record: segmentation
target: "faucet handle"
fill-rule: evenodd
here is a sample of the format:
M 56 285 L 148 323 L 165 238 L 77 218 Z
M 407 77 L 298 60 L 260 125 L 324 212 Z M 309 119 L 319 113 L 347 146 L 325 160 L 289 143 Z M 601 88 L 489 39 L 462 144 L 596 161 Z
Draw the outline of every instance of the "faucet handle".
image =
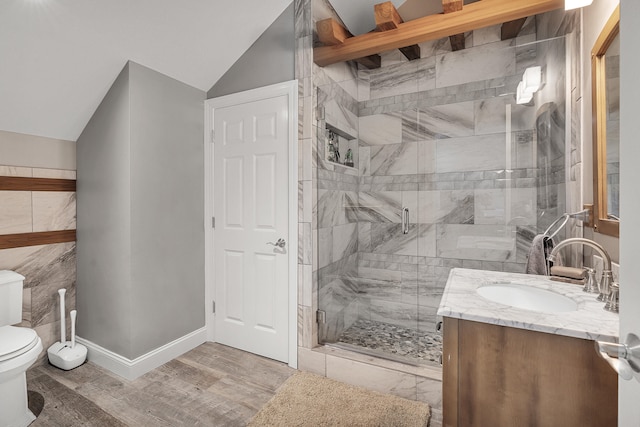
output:
M 595 269 L 588 267 L 583 268 L 587 274 L 587 278 L 583 287 L 583 291 L 589 293 L 599 293 L 599 285 L 596 278 L 596 274 Z
M 611 292 L 611 286 L 613 279 L 612 272 L 609 270 L 604 270 L 602 274 L 602 279 L 599 285 L 600 292 L 597 298 L 598 301 L 607 302 L 609 296 Z
M 611 285 L 610 292 L 605 306 L 604 307 L 605 310 L 617 313 L 619 312 L 619 283 L 613 282 Z

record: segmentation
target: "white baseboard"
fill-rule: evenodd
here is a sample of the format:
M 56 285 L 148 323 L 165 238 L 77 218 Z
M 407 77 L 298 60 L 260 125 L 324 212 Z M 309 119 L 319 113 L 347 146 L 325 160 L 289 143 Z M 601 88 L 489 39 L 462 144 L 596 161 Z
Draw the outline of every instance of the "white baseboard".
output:
M 77 342 L 82 344 L 88 348 L 88 360 L 128 380 L 132 380 L 146 373 L 179 356 L 203 343 L 207 340 L 207 328 L 205 326 L 173 341 L 151 351 L 132 360 L 115 353 L 81 337 L 77 337 Z

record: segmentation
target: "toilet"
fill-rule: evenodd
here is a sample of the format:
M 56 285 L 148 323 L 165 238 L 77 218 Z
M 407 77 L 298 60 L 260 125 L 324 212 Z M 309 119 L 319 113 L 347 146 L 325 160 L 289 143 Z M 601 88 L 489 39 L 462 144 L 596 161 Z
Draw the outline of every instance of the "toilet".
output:
M 22 427 L 30 425 L 36 418 L 28 408 L 26 380 L 26 371 L 37 359 L 43 348 L 41 340 L 33 329 L 21 327 L 9 326 L 22 322 L 23 276 L 12 271 L 0 270 L 0 427 Z

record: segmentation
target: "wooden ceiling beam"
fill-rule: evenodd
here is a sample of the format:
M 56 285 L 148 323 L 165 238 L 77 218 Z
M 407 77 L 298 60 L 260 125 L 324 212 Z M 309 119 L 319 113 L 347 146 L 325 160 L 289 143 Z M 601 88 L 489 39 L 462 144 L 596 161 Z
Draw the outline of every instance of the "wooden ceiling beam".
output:
M 386 2 L 374 5 L 374 10 L 376 26 L 377 30 L 382 32 L 396 29 L 404 22 L 392 2 L 388 1 Z M 421 58 L 420 57 L 420 49 L 419 45 L 415 44 L 414 45 L 398 48 L 409 61 Z
M 347 39 L 354 36 L 351 33 L 333 18 L 328 18 L 316 22 L 316 29 L 319 41 L 326 45 L 340 45 Z
M 464 32 L 459 34 L 453 35 L 449 37 L 452 50 L 452 51 L 456 51 L 465 49 L 465 36 Z
M 417 59 L 419 59 L 421 55 L 420 46 L 416 44 L 415 45 L 407 46 L 408 47 L 399 48 L 400 52 L 410 61 Z
M 462 11 L 463 7 L 463 0 L 442 0 L 443 10 L 444 14 Z M 465 36 L 464 32 L 457 34 L 449 36 L 452 51 L 464 50 L 465 46 Z
M 463 8 L 463 0 L 442 0 L 443 11 L 445 14 L 462 10 Z
M 399 25 L 404 22 L 392 2 L 388 1 L 386 2 L 374 5 L 374 11 L 375 17 L 376 27 L 378 31 L 385 31 L 397 29 Z
M 348 38 L 341 45 L 318 47 L 314 49 L 314 60 L 317 65 L 324 66 L 339 62 L 351 60 L 431 40 L 438 39 L 484 27 L 495 25 L 554 10 L 564 8 L 564 0 L 484 0 L 465 5 L 463 10 L 456 13 L 438 14 L 428 16 L 399 24 L 395 31 L 374 32 Z
M 319 41 L 328 46 L 338 46 L 340 45 L 353 36 L 350 32 L 339 23 L 332 18 L 316 21 L 316 29 Z M 374 54 L 356 58 L 352 58 L 355 62 L 359 63 L 369 69 L 381 68 L 381 59 L 380 55 Z
M 527 18 L 526 17 L 503 23 L 501 27 L 501 40 L 505 40 L 509 39 L 514 38 L 518 35 L 522 28 Z
M 377 54 L 373 54 L 375 55 L 370 55 L 368 56 L 355 59 L 354 61 L 362 65 L 366 68 L 369 69 L 376 69 L 381 67 L 381 56 Z

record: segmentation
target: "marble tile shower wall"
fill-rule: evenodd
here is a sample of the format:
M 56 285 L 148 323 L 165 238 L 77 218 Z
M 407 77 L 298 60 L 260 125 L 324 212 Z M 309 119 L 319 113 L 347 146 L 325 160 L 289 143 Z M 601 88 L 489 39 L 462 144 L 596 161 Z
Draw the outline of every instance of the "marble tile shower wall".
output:
M 383 68 L 359 71 L 360 120 L 359 124 L 361 172 L 358 217 L 358 273 L 360 280 L 360 317 L 425 330 L 433 330 L 436 320 L 435 312 L 451 267 L 462 267 L 519 272 L 524 270 L 526 255 L 536 224 L 537 175 L 535 145 L 535 107 L 515 105 L 513 94 L 525 68 L 536 59 L 536 50 L 520 46 L 535 40 L 535 19 L 530 19 L 517 40 L 500 41 L 500 27 L 490 27 L 467 35 L 467 50 L 451 53 L 447 39 L 422 44 L 423 59 L 406 63 L 397 53 L 383 54 Z M 401 209 L 409 207 L 411 223 L 408 234 L 401 234 Z
M 59 315 L 57 290 L 63 287 L 67 289 L 66 301 L 68 310 L 75 309 L 75 292 L 76 270 L 75 243 L 56 244 L 6 249 L 0 250 L 0 270 L 6 269 L 18 272 L 26 277 L 23 295 L 23 319 L 21 326 L 34 328 L 42 340 L 45 349 L 59 339 Z M 11 234 L 76 229 L 76 197 L 74 192 L 0 191 L 0 234 Z M 76 171 L 6 166 L 0 165 L 0 176 L 76 179 Z M 46 351 L 40 355 L 38 364 L 46 359 Z
M 318 117 L 317 136 L 317 203 L 313 226 L 314 244 L 318 251 L 317 264 L 314 269 L 317 273 L 319 308 L 325 311 L 327 321 L 320 326 L 319 334 L 322 340 L 335 342 L 342 331 L 356 321 L 358 317 L 358 220 L 355 209 L 358 203 L 358 189 L 359 185 L 358 170 L 325 160 L 325 131 L 327 123 L 338 129 L 353 136 L 357 135 L 358 117 L 358 101 L 338 84 L 325 75 L 324 84 L 317 89 L 317 106 L 322 110 Z M 353 146 L 357 151 L 357 141 L 352 141 Z M 356 71 L 353 67 L 351 75 L 356 76 Z
M 298 94 L 298 189 L 299 196 L 298 235 L 298 347 L 305 349 L 312 348 L 318 344 L 318 332 L 315 318 L 318 302 L 318 290 L 316 277 L 313 273 L 313 265 L 317 263 L 318 255 L 312 244 L 312 227 L 316 217 L 315 206 L 317 195 L 314 138 L 317 128 L 314 122 L 315 116 L 315 92 L 317 88 L 313 80 L 312 50 L 313 46 L 312 13 L 312 0 L 294 0 L 295 21 L 294 26 L 296 41 L 295 75 L 299 85 Z
M 318 306 L 318 270 L 333 264 L 337 270 L 356 258 L 358 279 L 345 284 L 346 294 L 331 294 L 334 289 L 328 286 L 326 291 L 349 307 L 354 290 L 358 290 L 358 316 L 389 321 L 389 312 L 401 313 L 401 323 L 432 328 L 436 306 L 450 268 L 458 266 L 521 272 L 530 240 L 537 229 L 537 193 L 535 107 L 512 107 L 509 114 L 506 108 L 524 69 L 535 60 L 539 52 L 528 43 L 569 33 L 576 47 L 579 36 L 574 17 L 560 12 L 529 19 L 517 40 L 501 42 L 498 26 L 467 33 L 467 50 L 452 53 L 447 39 L 421 44 L 423 58 L 408 64 L 399 53 L 384 54 L 382 69 L 354 71 L 353 67 L 343 63 L 321 68 L 312 63 L 315 20 L 337 16 L 326 0 L 296 0 L 296 76 L 300 84 L 299 101 L 300 250 L 299 259 L 299 347 L 312 348 L 319 341 L 315 313 Z M 317 108 L 318 87 L 330 87 L 329 92 L 339 93 L 335 86 L 359 101 L 359 178 L 354 191 L 354 176 L 322 166 Z M 572 108 L 571 159 L 571 184 L 579 182 L 579 134 L 579 108 Z M 357 223 L 357 253 L 352 254 L 353 244 L 335 246 L 348 249 L 342 259 L 333 255 L 334 242 L 326 239 L 327 234 L 345 236 L 338 227 L 353 227 Z M 417 220 L 406 237 L 397 237 L 402 206 L 408 206 Z M 579 106 L 577 60 L 571 55 L 572 106 Z M 340 212 L 328 216 L 319 200 L 328 201 Z M 511 114 L 511 130 L 505 128 L 506 115 Z M 330 216 L 337 224 L 323 228 Z M 349 193 L 349 204 L 337 205 Z M 356 209 L 352 203 L 355 190 L 358 196 Z M 344 319 L 348 322 L 353 319 L 351 311 Z M 512 172 L 506 177 L 508 163 Z

